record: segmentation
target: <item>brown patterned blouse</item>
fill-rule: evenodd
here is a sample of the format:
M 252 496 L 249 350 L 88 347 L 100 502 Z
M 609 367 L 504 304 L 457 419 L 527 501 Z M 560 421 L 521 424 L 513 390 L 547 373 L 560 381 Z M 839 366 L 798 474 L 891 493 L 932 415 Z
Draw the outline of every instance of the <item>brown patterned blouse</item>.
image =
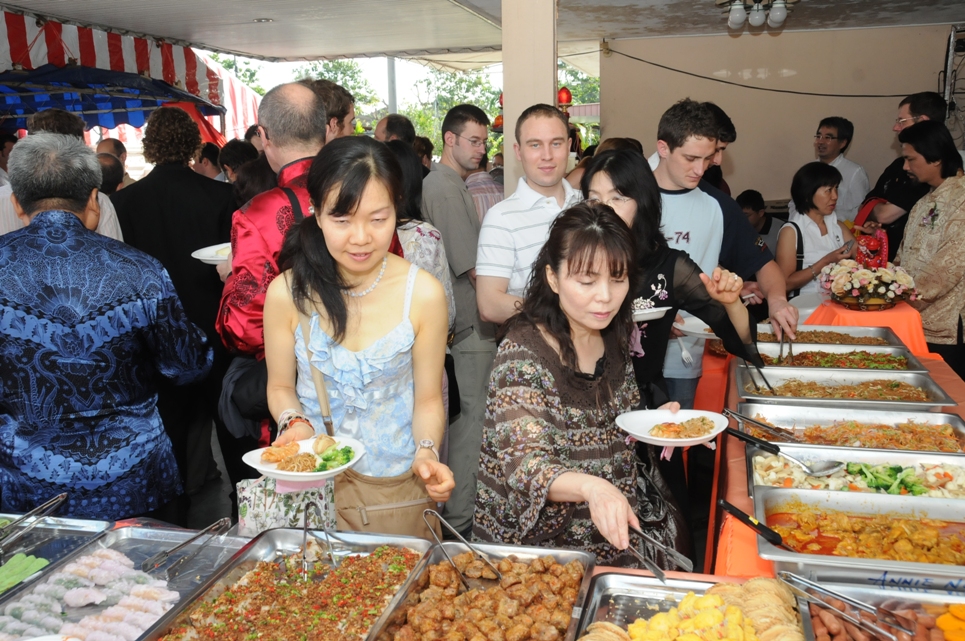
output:
M 535 327 L 521 324 L 511 329 L 499 347 L 490 379 L 479 469 L 473 537 L 483 541 L 585 550 L 596 555 L 599 564 L 636 566 L 635 558 L 609 544 L 592 523 L 588 503 L 556 502 L 548 501 L 549 486 L 564 472 L 580 472 L 606 479 L 623 492 L 634 510 L 637 506 L 637 474 L 633 447 L 625 444 L 626 435 L 615 424 L 616 415 L 636 408 L 640 398 L 628 352 L 611 336 L 606 339 L 604 360 L 593 381 L 561 365 L 560 358 Z M 605 385 L 611 390 L 610 401 L 599 407 L 597 401 Z

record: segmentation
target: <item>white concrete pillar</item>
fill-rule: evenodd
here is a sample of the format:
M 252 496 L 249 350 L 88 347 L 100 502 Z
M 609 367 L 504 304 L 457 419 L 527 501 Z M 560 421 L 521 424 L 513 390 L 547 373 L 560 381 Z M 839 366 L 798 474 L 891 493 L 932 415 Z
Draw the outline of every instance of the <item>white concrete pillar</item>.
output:
M 543 103 L 555 105 L 557 90 L 557 54 L 556 27 L 557 13 L 555 0 L 502 0 L 502 42 L 504 115 L 504 182 L 507 196 L 514 192 L 522 172 L 513 149 L 515 124 L 521 112 L 532 104 Z

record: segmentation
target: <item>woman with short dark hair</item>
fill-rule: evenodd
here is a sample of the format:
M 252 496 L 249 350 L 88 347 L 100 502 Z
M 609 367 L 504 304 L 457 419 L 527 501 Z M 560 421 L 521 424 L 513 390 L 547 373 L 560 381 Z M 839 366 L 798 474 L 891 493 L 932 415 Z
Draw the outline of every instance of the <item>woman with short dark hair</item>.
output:
M 837 217 L 835 210 L 838 198 L 838 186 L 842 179 L 840 172 L 834 167 L 816 160 L 801 167 L 794 176 L 791 187 L 791 194 L 797 213 L 792 214 L 780 231 L 775 259 L 785 275 L 789 299 L 801 293 L 819 292 L 818 274 L 826 266 L 855 255 L 856 247 L 844 248 L 847 243 L 854 240 L 852 233 Z

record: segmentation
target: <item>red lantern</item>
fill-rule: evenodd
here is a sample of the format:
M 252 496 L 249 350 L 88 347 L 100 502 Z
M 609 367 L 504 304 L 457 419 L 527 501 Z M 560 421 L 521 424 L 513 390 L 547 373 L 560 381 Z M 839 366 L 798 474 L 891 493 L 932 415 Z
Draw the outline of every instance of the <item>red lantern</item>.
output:
M 499 105 L 501 109 L 504 105 L 503 98 L 503 94 L 501 91 L 499 98 Z
M 504 123 L 504 119 L 502 114 L 498 114 L 493 121 L 492 126 L 494 130 L 501 130 Z
M 558 103 L 560 106 L 572 104 L 572 94 L 570 90 L 564 86 L 559 89 L 558 94 Z

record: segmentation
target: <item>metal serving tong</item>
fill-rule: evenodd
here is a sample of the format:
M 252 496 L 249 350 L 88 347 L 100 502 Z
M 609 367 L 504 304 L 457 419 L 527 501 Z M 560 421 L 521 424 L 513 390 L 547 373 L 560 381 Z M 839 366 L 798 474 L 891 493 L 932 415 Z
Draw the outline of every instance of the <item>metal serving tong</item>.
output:
M 742 523 L 756 532 L 760 535 L 769 543 L 775 546 L 788 551 L 797 552 L 785 544 L 780 533 L 774 530 L 723 499 L 718 499 L 718 506 L 736 518 Z
M 647 570 L 651 572 L 661 583 L 666 583 L 666 574 L 662 569 L 631 545 L 626 549 L 641 562 Z
M 762 370 L 759 366 L 753 363 L 750 363 L 746 360 L 744 360 L 745 365 L 751 365 L 763 381 L 766 388 L 770 391 L 772 395 L 777 396 L 776 392 L 767 379 Z M 750 377 L 752 383 L 759 393 L 762 389 L 752 374 Z
M 447 559 L 459 576 L 460 580 L 467 591 L 472 589 L 469 585 L 467 579 L 452 560 L 432 526 L 428 519 L 428 515 L 432 515 L 436 517 L 441 525 L 449 531 L 476 556 L 483 560 L 497 576 L 498 580 L 502 580 L 502 575 L 492 561 L 484 554 L 467 541 L 437 512 L 431 509 L 426 509 L 423 513 L 423 518 L 433 537 Z
M 785 336 L 785 332 L 782 330 L 779 345 L 779 352 L 776 365 L 783 365 L 783 356 Z M 788 365 L 794 365 L 793 347 L 793 343 L 791 339 L 787 337 L 788 351 Z
M 813 594 L 806 592 L 805 588 L 845 603 L 855 609 L 872 615 L 879 621 L 911 635 L 916 633 L 917 621 L 893 611 L 879 606 L 874 606 L 834 591 L 787 571 L 780 571 L 777 576 L 791 588 L 799 587 L 812 600 L 821 602 L 817 605 L 825 605 L 840 612 L 838 608 L 832 606 L 822 599 L 817 599 Z M 862 622 L 875 629 L 874 634 L 883 633 L 889 637 L 893 636 L 870 623 Z M 861 625 L 853 620 L 849 622 L 855 625 Z M 852 617 L 852 619 L 860 619 L 860 617 Z
M 67 493 L 61 493 L 0 529 L 0 564 L 2 564 L 8 551 L 13 550 L 13 546 L 45 518 L 58 509 L 67 498 Z M 31 522 L 21 529 L 15 532 L 13 528 L 33 517 Z
M 777 428 L 757 420 L 753 419 L 729 409 L 725 408 L 722 413 L 727 417 L 735 419 L 738 423 L 745 424 L 749 424 L 771 435 L 772 436 L 791 443 L 805 444 L 806 443 L 793 435 L 790 431 Z
M 179 559 L 169 567 L 167 571 L 169 580 L 178 574 L 185 563 L 192 559 L 208 544 L 217 536 L 224 533 L 231 525 L 231 518 L 225 517 L 213 523 L 185 541 L 170 549 L 158 553 L 141 563 L 141 571 L 148 572 L 155 570 L 166 563 L 170 556 L 187 547 L 205 535 L 212 535 L 191 553 Z
M 677 566 L 687 572 L 693 572 L 693 564 L 690 559 L 672 548 L 666 546 L 648 535 L 641 530 L 633 526 L 629 526 L 630 531 L 638 536 L 672 559 Z

